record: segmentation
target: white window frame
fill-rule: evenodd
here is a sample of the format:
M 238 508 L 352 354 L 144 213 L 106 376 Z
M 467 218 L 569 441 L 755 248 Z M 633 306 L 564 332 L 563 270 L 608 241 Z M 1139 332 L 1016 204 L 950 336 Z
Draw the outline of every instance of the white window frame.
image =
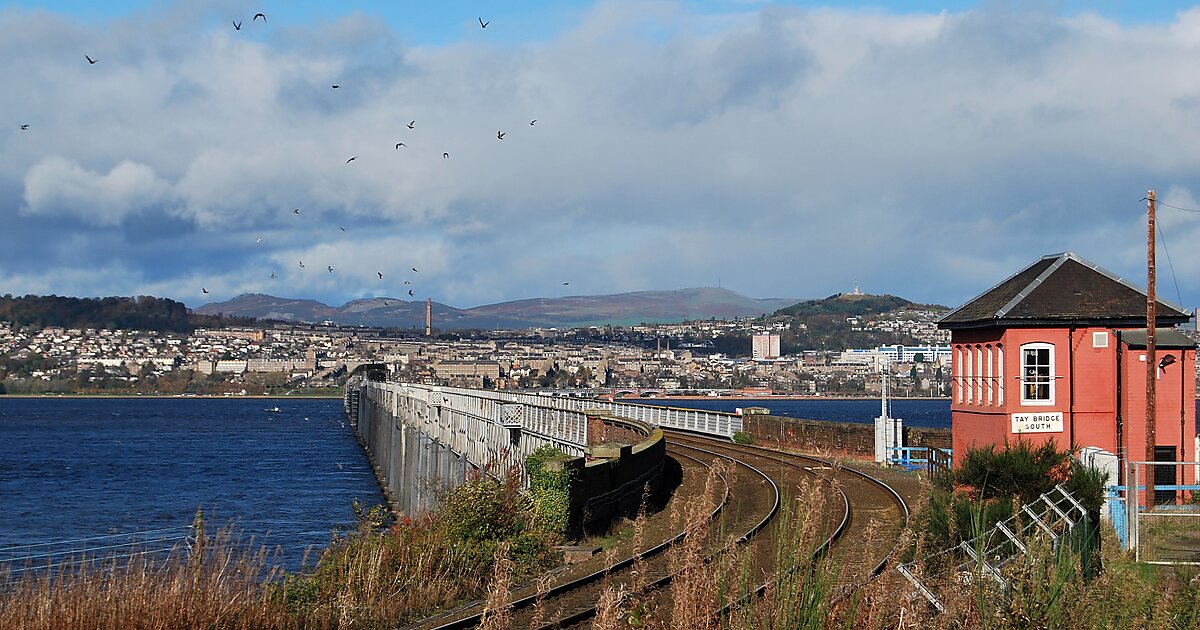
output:
M 994 402 L 994 351 L 992 346 L 989 344 L 985 346 L 986 352 L 986 400 L 988 406 L 992 406 Z
M 1054 344 L 1042 342 L 1025 343 L 1020 346 L 1020 371 L 1018 376 L 1020 383 L 1021 406 L 1055 406 L 1056 395 L 1055 348 Z M 1026 396 L 1028 382 L 1027 375 L 1027 365 L 1025 361 L 1026 350 L 1044 350 L 1048 350 L 1048 391 L 1049 395 L 1047 399 L 1031 399 Z
M 983 404 L 983 346 L 976 346 L 976 404 Z
M 973 394 L 974 390 L 973 374 L 974 354 L 973 346 L 968 345 L 966 348 L 966 371 L 965 375 L 966 397 L 966 404 L 974 404 Z
M 1004 394 L 1006 386 L 1004 375 L 1004 350 L 1003 345 L 997 344 L 996 348 L 997 354 L 997 376 L 996 380 L 997 388 L 997 406 L 1004 406 Z
M 963 403 L 964 396 L 962 380 L 963 370 L 963 348 L 960 346 L 955 349 L 955 354 L 953 366 L 954 377 L 952 381 L 955 388 L 956 402 Z

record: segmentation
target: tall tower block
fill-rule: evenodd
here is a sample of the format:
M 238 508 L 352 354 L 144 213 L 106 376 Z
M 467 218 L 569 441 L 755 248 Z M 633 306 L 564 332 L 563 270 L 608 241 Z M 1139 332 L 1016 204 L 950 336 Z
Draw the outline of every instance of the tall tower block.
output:
M 432 330 L 431 323 L 432 325 L 432 299 L 427 297 L 425 319 L 425 336 L 431 336 Z

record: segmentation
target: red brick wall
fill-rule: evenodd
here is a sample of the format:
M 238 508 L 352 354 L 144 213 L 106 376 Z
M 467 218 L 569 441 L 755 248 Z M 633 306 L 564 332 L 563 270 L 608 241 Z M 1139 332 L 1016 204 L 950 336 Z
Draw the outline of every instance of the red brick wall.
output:
M 779 445 L 801 451 L 827 453 L 866 459 L 874 459 L 874 425 L 865 423 L 850 423 L 788 418 L 779 416 L 752 414 L 743 417 L 744 430 L 752 436 L 756 444 Z M 945 429 L 923 429 L 905 428 L 906 445 L 945 448 L 950 448 L 950 431 Z

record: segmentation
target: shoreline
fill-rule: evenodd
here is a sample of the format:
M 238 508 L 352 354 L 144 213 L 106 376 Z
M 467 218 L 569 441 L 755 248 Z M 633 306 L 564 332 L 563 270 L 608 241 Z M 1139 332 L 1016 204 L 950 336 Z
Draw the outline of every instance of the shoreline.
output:
M 745 396 L 741 395 L 729 396 L 666 396 L 640 397 L 614 397 L 612 402 L 625 401 L 668 400 L 689 400 L 742 401 L 750 400 L 757 401 L 782 400 L 806 400 L 851 401 L 864 400 L 877 402 L 881 399 L 877 396 L 822 396 L 800 395 L 785 395 Z M 889 397 L 888 401 L 905 400 L 941 400 L 950 401 L 951 397 Z M 601 399 L 608 400 L 606 396 Z
M 145 394 L 4 394 L 0 396 L 0 401 L 7 398 L 16 399 L 212 399 L 235 400 L 255 399 L 262 400 L 287 400 L 291 399 L 300 400 L 341 400 L 343 396 L 337 395 L 238 395 L 234 396 L 214 395 Z

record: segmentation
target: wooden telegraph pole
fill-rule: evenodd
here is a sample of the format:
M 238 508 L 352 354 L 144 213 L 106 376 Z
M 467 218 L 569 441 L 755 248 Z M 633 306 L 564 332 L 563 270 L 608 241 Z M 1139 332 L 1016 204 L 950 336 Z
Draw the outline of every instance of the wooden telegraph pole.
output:
M 1148 209 L 1148 235 L 1147 248 L 1148 261 L 1146 353 L 1146 461 L 1153 462 L 1155 458 L 1156 442 L 1155 432 L 1156 424 L 1156 388 L 1157 372 L 1156 349 L 1156 292 L 1155 231 L 1156 227 L 1155 204 L 1156 198 L 1154 190 L 1149 190 L 1147 195 Z M 1154 466 L 1150 465 L 1146 467 L 1146 495 L 1147 505 L 1152 508 L 1154 504 Z

